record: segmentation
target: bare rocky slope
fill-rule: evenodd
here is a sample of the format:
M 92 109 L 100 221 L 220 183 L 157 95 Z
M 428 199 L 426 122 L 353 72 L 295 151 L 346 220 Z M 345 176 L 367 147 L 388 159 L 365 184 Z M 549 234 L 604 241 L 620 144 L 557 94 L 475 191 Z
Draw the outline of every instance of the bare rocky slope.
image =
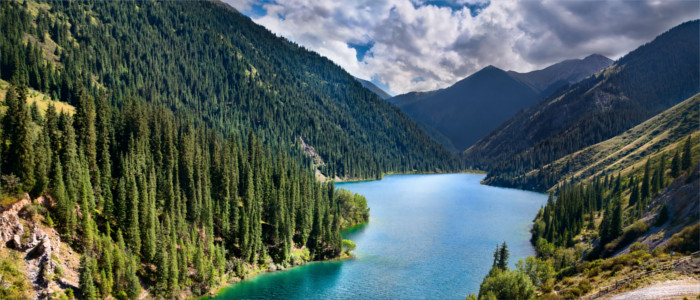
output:
M 52 203 L 51 198 L 41 197 L 32 200 L 25 194 L 21 199 L 7 207 L 0 215 L 0 252 L 6 261 L 4 263 L 16 268 L 25 275 L 24 279 L 33 289 L 29 297 L 36 299 L 55 298 L 65 293 L 66 289 L 70 288 L 74 290 L 78 290 L 79 262 L 79 255 L 68 245 L 62 242 L 58 232 L 50 226 L 45 225 L 46 221 L 39 211 L 44 210 Z M 8 284 L 0 278 L 0 285 Z M 11 258 L 21 258 L 16 260 Z

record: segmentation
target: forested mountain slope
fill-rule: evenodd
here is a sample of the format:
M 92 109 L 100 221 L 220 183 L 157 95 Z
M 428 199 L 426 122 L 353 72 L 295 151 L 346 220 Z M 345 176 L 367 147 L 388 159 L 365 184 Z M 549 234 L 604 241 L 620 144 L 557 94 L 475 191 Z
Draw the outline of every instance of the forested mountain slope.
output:
M 692 96 L 699 91 L 700 70 L 698 57 L 700 29 L 698 20 L 679 25 L 621 58 L 613 66 L 566 89 L 561 90 L 540 101 L 535 105 L 511 118 L 463 153 L 468 165 L 490 170 L 486 182 L 491 184 L 541 190 L 549 188 L 539 178 L 532 182 L 525 182 L 522 175 L 590 145 L 609 139 Z
M 548 95 L 560 87 L 576 82 L 603 69 L 611 64 L 611 60 L 599 55 L 592 55 L 584 59 L 575 59 L 564 61 L 543 69 L 527 73 L 507 72 L 493 66 L 489 66 L 477 72 L 445 89 L 420 93 L 409 93 L 388 99 L 403 110 L 437 140 L 447 147 L 458 152 L 465 150 L 500 124 L 524 108 L 528 107 L 541 98 Z
M 598 176 L 620 172 L 626 173 L 633 168 L 640 169 L 644 167 L 640 159 L 658 152 L 663 152 L 681 148 L 680 146 L 688 136 L 700 134 L 700 93 L 692 97 L 611 139 L 595 144 L 561 158 L 536 170 L 531 171 L 524 175 L 524 182 L 542 182 L 543 186 L 553 188 L 568 181 L 587 182 Z
M 67 2 L 1 1 L 0 6 L 0 74 L 3 96 L 0 108 L 1 210 L 19 211 L 18 219 L 0 221 L 0 252 L 30 259 L 24 252 L 43 253 L 38 272 L 23 271 L 22 260 L 1 260 L 0 276 L 7 279 L 33 276 L 28 284 L 0 285 L 0 298 L 25 298 L 27 289 L 32 289 L 39 297 L 118 298 L 199 296 L 235 278 L 243 278 L 262 270 L 274 270 L 311 261 L 342 256 L 341 228 L 369 220 L 365 198 L 335 189 L 332 183 L 318 183 L 300 146 L 301 137 L 313 146 L 325 161 L 324 173 L 353 177 L 376 177 L 385 172 L 451 170 L 458 162 L 398 110 L 365 89 L 355 79 L 328 60 L 276 36 L 221 3 L 207 2 L 157 2 L 153 1 Z M 38 230 L 53 230 L 51 245 L 81 256 L 79 282 L 61 280 L 66 274 L 48 253 L 46 241 L 37 244 Z M 26 192 L 34 200 L 20 207 L 13 206 Z
M 286 152 L 297 144 L 300 136 L 317 150 L 326 164 L 322 168 L 323 173 L 331 177 L 376 178 L 385 172 L 428 171 L 456 169 L 456 161 L 398 110 L 380 99 L 331 61 L 275 35 L 224 4 L 206 1 L 188 2 L 48 2 L 29 10 L 29 18 L 7 10 L 2 46 L 1 77 L 9 82 L 18 66 L 12 57 L 26 57 L 25 79 L 33 88 L 52 94 L 53 98 L 75 103 L 76 85 L 105 87 L 111 102 L 119 107 L 122 98 L 137 97 L 177 112 L 194 116 L 193 122 L 219 128 L 222 132 L 245 136 L 252 130 L 275 149 L 281 146 Z M 44 69 L 36 55 L 42 52 L 51 65 Z M 33 21 L 36 29 L 27 24 Z
M 675 279 L 692 279 L 697 283 L 697 254 L 692 264 L 680 264 L 678 260 L 690 259 L 689 255 L 700 250 L 699 234 L 700 222 L 698 191 L 700 187 L 700 133 L 698 129 L 700 96 L 696 95 L 620 135 L 567 156 L 543 168 L 547 175 L 560 180 L 552 188 L 547 204 L 537 213 L 531 232 L 537 255 L 518 263 L 515 270 L 491 271 L 482 284 L 478 295 L 494 292 L 501 298 L 519 298 L 513 295 L 537 290 L 537 298 L 579 298 L 584 295 L 595 298 L 627 288 Z M 519 276 L 521 288 L 513 289 L 509 283 L 516 280 L 503 275 Z M 531 172 L 527 177 L 538 178 L 544 175 Z
M 364 87 L 368 89 L 374 93 L 380 98 L 385 100 L 391 98 L 391 95 L 386 92 L 370 81 L 361 79 L 360 78 L 356 78 L 362 85 Z

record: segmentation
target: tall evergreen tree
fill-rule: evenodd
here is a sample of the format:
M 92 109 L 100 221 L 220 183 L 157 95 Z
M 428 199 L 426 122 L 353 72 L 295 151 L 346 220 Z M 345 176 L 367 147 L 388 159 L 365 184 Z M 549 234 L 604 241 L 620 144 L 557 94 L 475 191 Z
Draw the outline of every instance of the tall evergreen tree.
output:
M 31 119 L 26 103 L 28 94 L 28 90 L 26 86 L 22 85 L 15 87 L 11 84 L 6 94 L 5 101 L 7 108 L 3 121 L 3 136 L 8 143 L 7 148 L 3 156 L 5 160 L 5 165 L 3 169 L 3 173 L 8 174 L 13 174 L 19 177 L 22 183 L 23 188 L 28 191 L 32 189 L 35 181 L 34 168 L 33 135 L 31 125 Z
M 79 283 L 82 296 L 81 299 L 98 299 L 98 292 L 95 286 L 92 271 L 93 268 L 92 263 L 92 259 L 86 255 L 81 256 L 81 270 L 79 279 Z
M 684 145 L 682 158 L 681 162 L 681 166 L 683 170 L 687 170 L 691 167 L 692 163 L 692 158 L 691 151 L 692 147 L 691 142 L 691 137 L 689 136 L 686 141 Z
M 499 253 L 498 268 L 502 270 L 506 270 L 508 267 L 509 251 L 508 251 L 506 242 L 504 241 L 499 251 Z
M 667 204 L 665 201 L 659 212 L 655 221 L 655 226 L 661 226 L 667 222 L 669 217 L 669 213 L 668 209 Z
M 671 166 L 671 177 L 675 179 L 679 177 L 680 176 L 681 168 L 681 161 L 679 153 L 679 150 L 676 150 L 672 159 Z
M 650 159 L 647 159 L 645 166 L 641 190 L 641 197 L 642 199 L 646 199 L 650 197 L 651 193 L 651 184 L 650 180 L 651 174 L 651 168 Z

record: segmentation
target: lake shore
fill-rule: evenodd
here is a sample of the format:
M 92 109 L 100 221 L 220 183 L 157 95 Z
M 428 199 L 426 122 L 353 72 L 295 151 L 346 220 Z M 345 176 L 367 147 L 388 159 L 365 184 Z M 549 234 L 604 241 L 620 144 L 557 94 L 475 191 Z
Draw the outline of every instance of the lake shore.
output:
M 326 260 L 314 261 L 315 260 L 308 261 L 304 261 L 299 264 L 290 266 L 283 269 L 276 269 L 272 270 L 268 269 L 255 268 L 252 273 L 247 274 L 244 278 L 234 276 L 229 280 L 225 283 L 221 284 L 213 289 L 206 295 L 198 297 L 192 299 L 200 300 L 214 298 L 220 295 L 224 291 L 229 288 L 233 287 L 237 284 L 244 281 L 252 279 L 260 275 L 271 273 L 278 272 L 288 271 L 293 269 L 311 264 L 318 263 L 324 263 L 341 261 L 354 259 L 356 255 L 344 253 L 339 257 Z M 348 227 L 351 228 L 362 224 L 359 224 L 354 226 Z
M 256 266 L 252 271 L 243 278 L 230 274 L 231 278 L 227 281 L 213 288 L 208 294 L 192 299 L 208 299 L 217 297 L 220 293 L 229 288 L 230 288 L 243 281 L 252 279 L 260 275 L 269 273 L 286 271 L 303 266 L 315 263 L 325 263 L 349 260 L 357 257 L 351 253 L 341 252 L 341 256 L 335 258 L 324 260 L 302 260 L 301 263 L 281 269 L 278 268 L 273 270 L 266 268 L 264 269 Z M 368 221 L 352 225 L 342 229 L 341 231 L 349 230 L 353 230 L 367 225 Z M 296 251 L 302 251 L 303 249 L 297 248 Z
M 216 295 L 216 299 L 263 299 L 267 297 L 289 299 L 395 299 L 429 298 L 450 299 L 463 298 L 466 294 L 478 291 L 481 280 L 492 264 L 483 258 L 490 257 L 495 244 L 507 241 L 514 261 L 534 254 L 528 230 L 532 217 L 547 199 L 546 195 L 525 191 L 480 185 L 484 175 L 455 173 L 419 175 L 387 176 L 380 180 L 352 183 L 338 183 L 336 187 L 364 195 L 371 210 L 371 219 L 367 226 L 350 227 L 341 233 L 344 238 L 357 243 L 356 258 L 346 262 L 307 265 L 303 268 L 290 268 L 288 272 L 273 273 L 231 286 Z M 449 287 L 443 282 L 453 282 Z
M 336 177 L 332 182 L 339 183 L 346 183 L 367 182 L 371 181 L 380 180 L 386 176 L 399 175 L 431 175 L 436 174 L 434 175 L 441 174 L 473 174 L 486 175 L 487 173 L 486 171 L 470 169 L 460 171 L 452 172 L 395 172 L 391 172 L 383 173 L 381 177 L 376 179 L 372 178 L 340 178 Z

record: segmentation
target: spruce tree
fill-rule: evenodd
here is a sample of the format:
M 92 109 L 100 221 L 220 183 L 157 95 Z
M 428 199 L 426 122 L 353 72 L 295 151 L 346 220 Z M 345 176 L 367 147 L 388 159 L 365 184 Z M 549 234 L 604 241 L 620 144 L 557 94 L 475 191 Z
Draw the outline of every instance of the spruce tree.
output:
M 671 166 L 671 177 L 675 179 L 679 177 L 680 176 L 681 168 L 681 161 L 680 157 L 679 152 L 680 151 L 676 150 L 672 159 Z
M 137 265 L 135 262 L 131 262 L 128 267 L 127 272 L 127 286 L 126 290 L 127 296 L 131 299 L 137 299 L 141 292 L 141 286 L 138 278 L 136 274 Z
M 613 205 L 614 206 L 612 216 L 610 222 L 610 240 L 616 239 L 618 237 L 622 234 L 622 226 L 623 228 L 622 219 L 622 210 L 621 205 L 618 198 Z
M 42 130 L 39 135 L 34 144 L 35 164 L 34 170 L 35 176 L 35 184 L 31 194 L 34 196 L 38 196 L 44 193 L 49 188 L 49 178 L 52 164 L 51 159 L 53 155 L 52 151 L 51 151 L 49 138 L 46 130 Z
M 659 212 L 655 221 L 655 226 L 661 226 L 667 222 L 669 217 L 669 213 L 668 209 L 667 204 L 665 201 Z
M 666 186 L 666 179 L 665 181 L 666 174 L 665 176 L 666 170 L 666 154 L 665 152 L 661 155 L 658 172 L 659 176 L 659 184 L 661 189 L 665 188 Z
M 79 279 L 79 285 L 82 295 L 82 299 L 98 299 L 98 294 L 93 279 L 92 268 L 92 259 L 84 254 L 81 258 L 81 269 Z
M 506 242 L 504 241 L 499 251 L 499 253 L 498 268 L 502 270 L 506 270 L 508 267 L 509 251 L 508 251 Z
M 31 120 L 26 103 L 28 94 L 28 90 L 26 86 L 21 85 L 15 89 L 14 85 L 10 85 L 5 100 L 7 106 L 7 110 L 3 119 L 3 136 L 8 143 L 7 148 L 3 156 L 5 163 L 2 173 L 9 174 L 13 174 L 19 177 L 22 183 L 24 190 L 30 191 L 33 187 L 35 179 L 34 174 L 34 168 L 33 135 L 31 125 Z
M 639 189 L 638 185 L 635 183 L 634 183 L 631 188 L 631 192 L 629 200 L 629 206 L 637 205 L 635 204 L 640 200 Z
M 687 170 L 691 167 L 692 163 L 691 149 L 692 149 L 691 141 L 691 137 L 689 136 L 686 141 L 684 146 L 682 158 L 681 163 L 682 170 Z
M 641 191 L 640 196 L 641 194 L 641 199 L 646 199 L 650 197 L 651 193 L 651 184 L 650 180 L 651 174 L 651 170 L 650 159 L 647 159 L 647 161 L 645 165 L 644 173 L 642 183 Z

